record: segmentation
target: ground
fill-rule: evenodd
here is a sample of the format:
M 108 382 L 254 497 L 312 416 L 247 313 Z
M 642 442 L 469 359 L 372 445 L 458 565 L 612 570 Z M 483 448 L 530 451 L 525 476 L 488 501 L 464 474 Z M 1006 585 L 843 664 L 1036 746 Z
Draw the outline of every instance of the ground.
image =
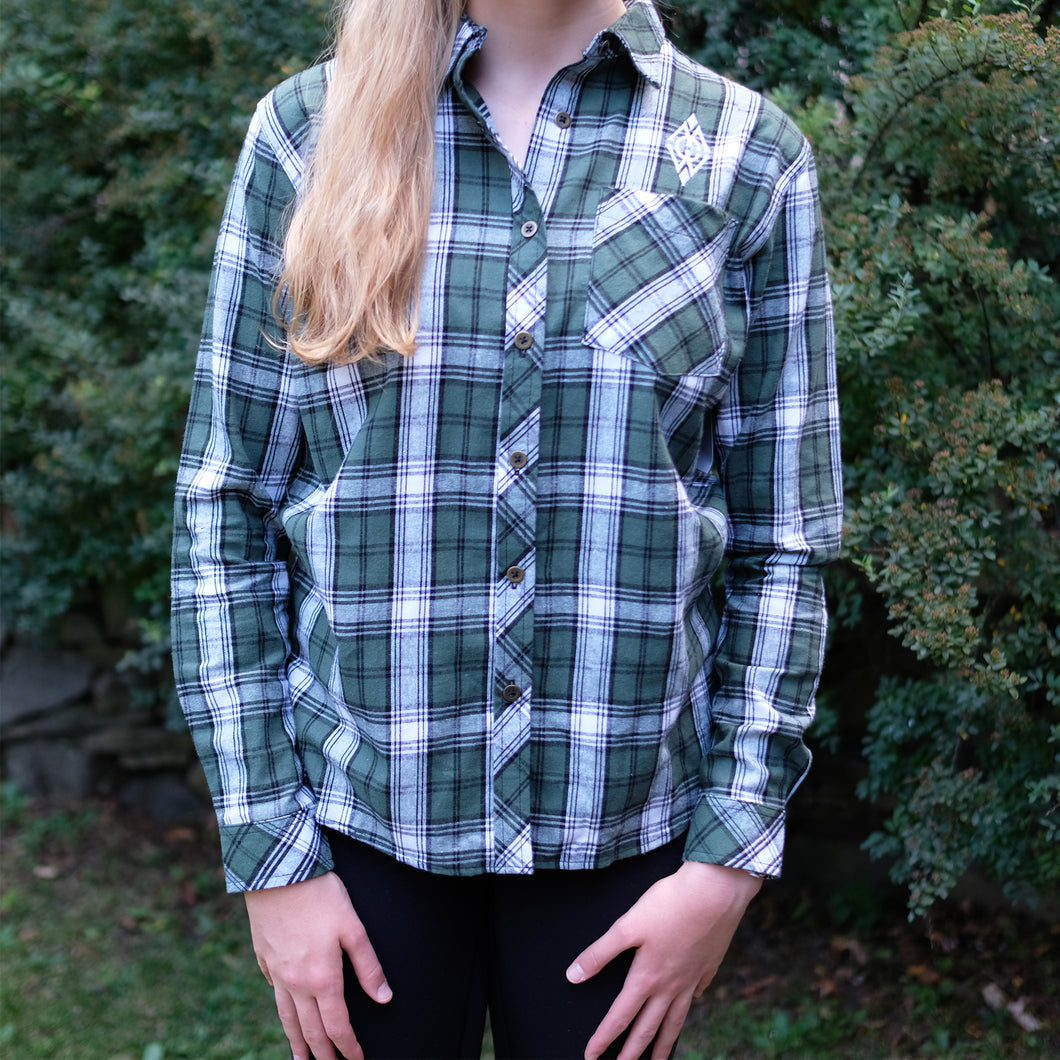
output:
M 241 900 L 224 895 L 216 865 L 216 838 L 206 821 L 161 828 L 105 801 L 76 807 L 36 804 L 8 790 L 4 798 L 4 890 L 0 906 L 0 961 L 3 967 L 0 1008 L 0 1054 L 13 1060 L 282 1060 L 287 1055 L 271 1011 L 270 994 L 253 961 Z M 845 878 L 841 886 L 826 885 L 829 867 L 805 857 L 783 881 L 768 884 L 753 904 L 713 987 L 694 1010 L 677 1055 L 689 1060 L 723 1057 L 1046 1057 L 1060 1054 L 1060 927 L 1024 912 L 990 911 L 967 900 L 940 908 L 930 922 L 908 923 L 899 896 L 877 878 Z M 807 851 L 828 852 L 821 844 L 805 843 Z

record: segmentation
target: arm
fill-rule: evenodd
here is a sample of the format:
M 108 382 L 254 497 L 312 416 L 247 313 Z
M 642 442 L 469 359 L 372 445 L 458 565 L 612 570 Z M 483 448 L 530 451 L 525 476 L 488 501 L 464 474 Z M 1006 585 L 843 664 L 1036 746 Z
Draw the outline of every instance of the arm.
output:
M 310 1044 L 318 1060 L 332 1060 L 336 1045 L 350 1060 L 361 1056 L 344 1003 L 342 955 L 347 952 L 366 992 L 381 1002 L 389 999 L 382 970 L 341 882 L 331 872 L 330 852 L 313 817 L 314 797 L 304 780 L 295 747 L 286 669 L 290 652 L 286 544 L 278 512 L 298 472 L 302 436 L 291 361 L 281 352 L 283 336 L 271 310 L 282 212 L 295 191 L 270 142 L 266 101 L 251 124 L 221 227 L 178 481 L 173 558 L 173 650 L 178 692 L 214 797 L 229 890 L 244 892 L 259 964 L 276 992 L 277 1007 L 294 1054 L 306 1060 Z
M 712 743 L 700 766 L 703 795 L 691 822 L 682 869 L 653 886 L 608 932 L 577 957 L 567 974 L 572 983 L 588 978 L 625 949 L 637 950 L 623 989 L 586 1048 L 586 1059 L 593 1060 L 627 1027 L 631 1028 L 619 1060 L 633 1060 L 654 1040 L 654 1060 L 668 1057 L 692 1002 L 713 979 L 746 907 L 762 883 L 754 875 L 779 875 L 786 801 L 808 771 L 810 756 L 801 738 L 813 715 L 813 700 L 823 659 L 825 621 L 821 566 L 838 554 L 842 504 L 839 480 L 838 423 L 830 300 L 812 160 L 805 146 L 778 186 L 776 218 L 770 234 L 746 265 L 753 309 L 744 356 L 718 412 L 714 443 L 732 527 L 724 611 L 712 677 L 709 709 Z
M 303 783 L 293 743 L 286 670 L 289 653 L 286 545 L 278 509 L 296 472 L 302 434 L 289 360 L 271 344 L 284 337 L 271 311 L 281 212 L 294 190 L 270 147 L 261 119 L 263 104 L 250 127 L 221 226 L 177 486 L 172 583 L 174 668 L 181 703 L 214 797 L 229 891 L 240 891 L 297 882 L 330 868 L 329 853 L 313 820 L 313 797 Z
M 768 876 L 780 875 L 786 803 L 809 769 L 810 755 L 802 737 L 813 717 L 815 694 L 823 660 L 826 628 L 822 568 L 839 554 L 842 512 L 835 363 L 830 294 L 812 158 L 805 144 L 775 192 L 775 217 L 768 237 L 747 265 L 751 312 L 744 355 L 716 417 L 715 452 L 731 526 L 725 602 L 710 688 L 711 747 L 701 763 L 702 796 L 686 842 L 685 858 L 740 868 Z

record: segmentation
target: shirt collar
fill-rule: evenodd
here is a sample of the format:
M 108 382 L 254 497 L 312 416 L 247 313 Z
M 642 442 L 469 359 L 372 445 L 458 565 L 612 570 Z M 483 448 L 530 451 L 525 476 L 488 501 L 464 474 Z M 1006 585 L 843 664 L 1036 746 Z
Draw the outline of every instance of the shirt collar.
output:
M 472 21 L 465 13 L 461 17 L 446 74 L 446 80 L 451 79 L 458 65 L 463 65 L 463 61 L 472 54 L 480 47 L 486 36 L 486 28 Z
M 626 0 L 627 12 L 596 38 L 585 54 L 590 55 L 594 49 L 605 46 L 605 42 L 613 41 L 626 51 L 637 70 L 644 78 L 656 87 L 661 85 L 664 59 L 663 50 L 666 40 L 665 31 L 660 18 L 651 0 Z
M 625 14 L 596 36 L 584 53 L 586 58 L 611 56 L 622 50 L 627 54 L 640 74 L 657 88 L 661 84 L 665 33 L 661 20 L 651 0 L 625 0 L 627 7 Z M 456 68 L 480 47 L 486 35 L 486 28 L 475 23 L 465 14 L 459 25 L 447 72 L 447 79 L 452 77 Z

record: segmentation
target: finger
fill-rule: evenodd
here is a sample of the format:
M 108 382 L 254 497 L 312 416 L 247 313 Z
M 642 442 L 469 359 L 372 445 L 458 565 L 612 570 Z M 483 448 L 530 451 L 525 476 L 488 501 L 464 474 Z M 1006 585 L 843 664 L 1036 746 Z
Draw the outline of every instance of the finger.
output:
M 618 919 L 607 932 L 592 943 L 576 957 L 566 971 L 568 981 L 575 984 L 580 983 L 592 977 L 617 956 L 637 944 L 635 940 L 629 937 L 623 917 Z
M 358 919 L 356 925 L 340 941 L 349 958 L 358 981 L 367 995 L 382 1005 L 392 1000 L 393 993 L 387 981 L 383 968 L 363 926 Z
M 588 1043 L 585 1052 L 585 1060 L 595 1060 L 632 1024 L 648 1000 L 647 990 L 638 989 L 631 985 L 628 974 L 625 983 Z
M 676 999 L 670 1006 L 656 1034 L 655 1041 L 652 1051 L 652 1060 L 667 1060 L 685 1023 L 691 1003 L 691 996 L 683 999 Z
M 303 1034 L 312 1050 L 315 1060 L 332 1060 L 336 1047 L 347 1060 L 361 1060 L 363 1055 L 351 1025 L 345 998 L 345 985 L 340 952 L 336 953 L 335 960 L 329 964 L 325 974 L 309 983 L 305 994 L 295 998 L 302 1024 Z
M 308 997 L 300 1001 L 296 1001 L 297 1011 L 297 1019 L 301 1032 L 301 1036 L 306 1045 L 306 1053 L 296 1055 L 308 1060 L 310 1056 L 315 1060 L 338 1060 L 337 1048 L 347 1060 L 364 1060 L 363 1053 L 346 1018 L 344 1027 L 335 1026 L 329 1027 L 325 1024 L 324 1017 L 314 998 Z
M 336 1048 L 346 1060 L 363 1060 L 363 1052 L 350 1022 L 344 995 L 326 996 L 316 999 L 320 1018 L 327 1041 Z M 315 1060 L 321 1060 L 320 1056 L 314 1052 Z
M 344 994 L 344 981 L 341 962 L 336 954 L 336 960 L 324 970 L 302 980 L 298 988 L 292 990 L 289 982 L 282 990 L 277 990 L 277 1009 L 295 1056 L 309 1060 L 310 1055 L 316 1060 L 337 1060 L 336 1048 L 348 1060 L 363 1060 L 363 1055 L 350 1022 Z M 295 1046 L 302 1045 L 301 1052 Z
M 310 1053 L 309 1047 L 301 1031 L 301 1026 L 293 999 L 284 991 L 277 989 L 275 993 L 277 1012 L 286 1037 L 289 1043 L 294 1060 L 308 1060 Z
M 642 1009 L 630 1028 L 618 1056 L 618 1060 L 637 1060 L 651 1045 L 667 1012 L 668 1002 L 666 998 L 652 998 Z
M 307 1048 L 306 1057 L 311 1056 L 316 1060 L 337 1060 L 334 1045 L 325 1031 L 315 1002 L 311 998 L 299 1005 L 296 1001 L 297 1011 L 296 1019 L 300 1029 L 302 1038 Z

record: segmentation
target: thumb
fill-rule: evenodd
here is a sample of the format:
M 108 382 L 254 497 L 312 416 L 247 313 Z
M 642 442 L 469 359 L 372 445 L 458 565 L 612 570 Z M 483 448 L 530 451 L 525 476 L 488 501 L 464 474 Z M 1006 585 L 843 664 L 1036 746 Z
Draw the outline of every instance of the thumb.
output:
M 342 938 L 341 944 L 349 958 L 357 979 L 367 995 L 382 1005 L 388 1003 L 393 995 L 378 957 L 359 919 L 354 916 L 353 921 Z
M 636 944 L 628 935 L 621 917 L 607 932 L 592 943 L 576 957 L 566 971 L 566 977 L 572 984 L 578 984 L 594 976 L 618 955 Z

